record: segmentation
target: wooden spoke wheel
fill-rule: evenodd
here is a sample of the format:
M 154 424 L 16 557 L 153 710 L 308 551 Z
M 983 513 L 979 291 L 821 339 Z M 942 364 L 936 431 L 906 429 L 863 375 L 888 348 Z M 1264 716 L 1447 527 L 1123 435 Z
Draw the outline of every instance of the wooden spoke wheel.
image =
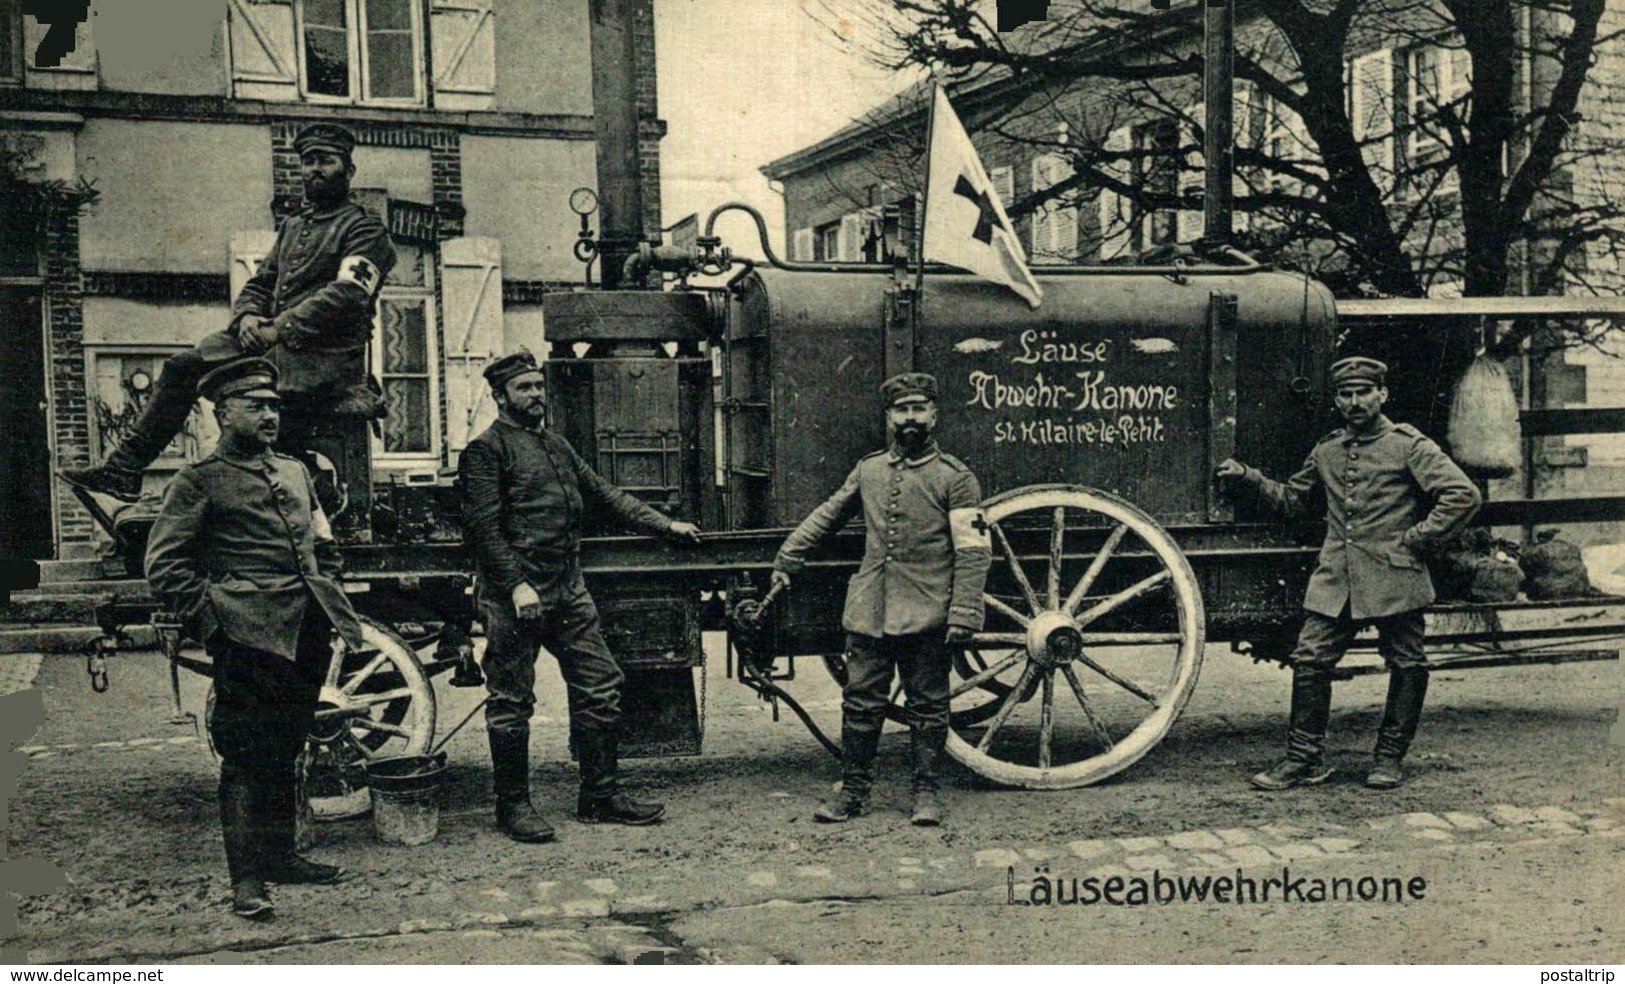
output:
M 1195 687 L 1205 640 L 1205 618 L 1198 580 L 1174 540 L 1144 511 L 1115 495 L 1079 486 L 1047 485 L 1012 490 L 988 500 L 984 508 L 991 531 L 994 560 L 986 591 L 987 624 L 956 663 L 948 752 L 968 768 L 998 783 L 1037 789 L 1073 788 L 1101 781 L 1138 761 L 1165 736 Z M 1067 553 L 1068 538 L 1100 540 L 1104 542 L 1084 556 Z
M 433 742 L 437 712 L 435 693 L 416 651 L 384 624 L 362 615 L 364 650 L 350 650 L 335 633 L 332 657 L 320 695 L 311 736 L 312 740 L 327 747 L 338 759 L 348 761 L 427 753 Z

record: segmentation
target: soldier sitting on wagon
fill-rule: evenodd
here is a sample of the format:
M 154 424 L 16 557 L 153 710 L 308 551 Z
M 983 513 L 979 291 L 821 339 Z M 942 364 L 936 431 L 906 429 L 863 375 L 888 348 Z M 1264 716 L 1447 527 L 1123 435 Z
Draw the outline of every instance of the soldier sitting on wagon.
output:
M 1293 681 L 1287 756 L 1250 780 L 1256 788 L 1272 791 L 1324 782 L 1334 771 L 1321 762 L 1331 700 L 1332 672 L 1362 627 L 1375 625 L 1381 654 L 1392 673 L 1367 786 L 1385 790 L 1403 783 L 1401 762 L 1417 730 L 1429 679 L 1424 648 L 1424 608 L 1436 598 L 1422 553 L 1464 526 L 1479 508 L 1482 496 L 1466 475 L 1430 440 L 1409 424 L 1393 424 L 1384 414 L 1386 365 L 1373 359 L 1352 356 L 1331 366 L 1336 406 L 1346 425 L 1321 439 L 1298 472 L 1282 484 L 1230 458 L 1219 465 L 1217 476 L 1247 485 L 1270 508 L 1295 517 L 1308 514 L 1317 489 L 1325 493 L 1327 534 L 1304 600 L 1305 621 L 1292 657 Z
M 951 647 L 969 641 L 983 622 L 983 588 L 991 561 L 989 529 L 981 520 L 979 483 L 967 466 L 938 447 L 932 436 L 938 420 L 936 379 L 924 373 L 905 373 L 886 380 L 882 388 L 893 447 L 863 457 L 834 495 L 812 512 L 786 540 L 774 562 L 773 582 L 784 587 L 802 570 L 808 550 L 861 512 L 867 527 L 866 555 L 848 587 L 843 622 L 848 634 L 847 681 L 843 692 L 842 781 L 840 797 L 817 808 L 817 821 L 837 823 L 865 813 L 893 675 L 899 672 L 912 721 L 914 825 L 940 825 L 943 815 L 937 798 L 938 776 L 949 724 Z
M 320 122 L 301 129 L 293 142 L 300 159 L 306 205 L 282 224 L 275 243 L 235 300 L 232 319 L 226 330 L 208 335 L 195 348 L 166 360 L 151 397 L 127 437 L 98 467 L 61 469 L 60 476 L 74 487 L 133 503 L 140 498 L 143 473 L 183 427 L 195 400 L 198 381 L 207 373 L 246 354 L 263 355 L 278 367 L 284 407 L 279 449 L 294 453 L 306 451 L 311 428 L 340 402 L 366 390 L 365 354 L 380 289 L 396 258 L 383 221 L 348 197 L 355 169 L 351 159 L 355 138 L 341 126 Z

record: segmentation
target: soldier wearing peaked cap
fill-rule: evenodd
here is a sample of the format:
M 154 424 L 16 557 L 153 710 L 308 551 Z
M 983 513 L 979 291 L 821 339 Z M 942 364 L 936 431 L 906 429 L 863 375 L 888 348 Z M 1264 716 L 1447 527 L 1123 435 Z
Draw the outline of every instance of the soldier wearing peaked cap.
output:
M 819 541 L 861 513 L 867 529 L 865 556 L 847 591 L 843 625 L 848 634 L 848 678 L 843 694 L 841 794 L 817 808 L 815 820 L 838 823 L 865 813 L 892 677 L 899 673 L 914 722 L 911 735 L 913 762 L 913 824 L 936 825 L 943 819 L 936 788 L 948 729 L 951 647 L 967 642 L 983 623 L 983 587 L 991 561 L 989 533 L 980 509 L 981 487 L 968 467 L 939 448 L 932 437 L 938 420 L 936 379 L 926 373 L 903 373 L 881 385 L 892 447 L 863 458 L 833 495 L 811 513 L 785 541 L 774 562 L 773 582 L 786 587 L 804 567 L 807 554 Z
M 295 137 L 305 192 L 305 207 L 282 223 L 275 243 L 233 303 L 233 317 L 226 330 L 206 337 L 191 350 L 167 360 L 152 393 L 126 439 L 98 467 L 61 469 L 62 478 L 78 487 L 134 503 L 140 496 L 143 472 L 179 432 L 192 408 L 199 380 L 213 368 L 246 354 L 262 355 L 276 364 L 285 398 L 282 447 L 294 453 L 305 449 L 311 427 L 354 389 L 366 386 L 365 354 L 380 289 L 396 258 L 386 229 L 377 215 L 349 200 L 354 136 L 336 124 L 318 123 L 303 128 Z
M 1350 356 L 1331 365 L 1336 407 L 1346 424 L 1317 443 L 1300 470 L 1283 484 L 1228 458 L 1217 473 L 1250 489 L 1266 507 L 1290 516 L 1305 517 L 1319 498 L 1325 499 L 1327 534 L 1303 603 L 1306 617 L 1291 659 L 1293 682 L 1287 754 L 1276 766 L 1251 778 L 1254 787 L 1272 791 L 1325 781 L 1332 773 L 1321 761 L 1331 702 L 1332 671 L 1362 627 L 1375 625 L 1380 652 L 1390 669 L 1390 687 L 1366 785 L 1385 790 L 1403 783 L 1401 762 L 1417 730 L 1429 679 L 1424 647 L 1424 608 L 1436 597 L 1422 554 L 1466 525 L 1482 502 L 1478 489 L 1438 446 L 1409 424 L 1394 424 L 1381 412 L 1388 395 L 1385 365 L 1374 359 Z
M 300 460 L 272 452 L 280 425 L 279 372 L 270 359 L 241 358 L 211 371 L 199 381 L 199 388 L 213 403 L 222 434 L 213 454 L 179 472 L 168 486 L 148 543 L 145 572 L 155 594 L 179 616 L 189 636 L 203 643 L 213 662 L 217 701 L 209 730 L 221 759 L 220 798 L 222 829 L 235 913 L 248 919 L 266 918 L 273 909 L 264 882 L 323 883 L 338 880 L 341 869 L 300 858 L 295 849 L 295 764 L 313 720 L 318 694 L 332 656 L 331 635 L 336 631 L 353 650 L 363 646 L 360 623 L 337 580 L 340 559 L 309 474 Z
M 535 709 L 535 662 L 543 646 L 557 659 L 568 691 L 571 734 L 581 764 L 577 817 L 584 823 L 652 824 L 664 814 L 664 805 L 637 801 L 621 792 L 619 781 L 620 700 L 624 676 L 602 637 L 598 611 L 583 581 L 579 558 L 582 514 L 588 501 L 603 507 L 633 529 L 697 544 L 701 534 L 694 524 L 672 520 L 606 481 L 560 436 L 546 428 L 546 378 L 531 353 L 523 350 L 494 361 L 484 370 L 499 411 L 497 422 L 471 441 L 460 457 L 459 472 L 465 533 L 479 572 L 477 600 L 488 642 L 483 664 L 490 696 L 486 714 L 499 829 L 518 842 L 551 840 L 555 832 L 535 808 L 529 795 L 529 721 Z

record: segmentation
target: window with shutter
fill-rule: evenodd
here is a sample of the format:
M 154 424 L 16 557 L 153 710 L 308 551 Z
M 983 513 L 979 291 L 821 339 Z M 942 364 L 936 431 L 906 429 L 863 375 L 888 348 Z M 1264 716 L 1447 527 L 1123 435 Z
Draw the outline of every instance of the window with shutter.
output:
M 795 261 L 806 262 L 814 260 L 813 234 L 813 229 L 808 227 L 795 230 L 792 239 L 791 258 Z
M 228 0 L 227 20 L 233 94 L 236 98 L 275 101 L 297 101 L 299 77 L 294 5 L 293 0 Z
M 1349 69 L 1350 115 L 1355 137 L 1361 144 L 1362 157 L 1379 189 L 1386 191 L 1392 188 L 1394 175 L 1393 114 L 1393 53 L 1391 49 L 1380 49 L 1353 59 Z
M 72 34 L 72 48 L 62 52 L 55 43 L 41 50 L 41 44 L 53 26 L 41 23 L 33 13 L 25 13 L 22 18 L 22 54 L 26 60 L 26 85 L 30 88 L 64 90 L 94 90 L 97 86 L 97 55 L 89 16 L 75 25 Z
M 445 379 L 447 418 L 446 445 L 450 453 L 450 464 L 455 464 L 455 455 L 496 419 L 496 409 L 482 375 L 485 365 L 504 350 L 500 240 L 484 237 L 462 237 L 440 243 L 441 296 L 445 322 Z
M 1100 260 L 1113 260 L 1132 251 L 1132 229 L 1133 217 L 1128 200 L 1116 192 L 1103 187 L 1099 195 L 1098 206 L 1101 242 Z M 1131 149 L 1131 127 L 1119 127 L 1108 135 L 1104 148 L 1107 153 L 1120 153 Z M 1103 161 L 1102 170 L 1115 180 L 1128 183 L 1131 171 L 1126 160 Z
M 496 66 L 494 46 L 495 13 L 489 0 L 435 0 L 431 13 L 431 30 L 436 108 L 461 111 L 488 110 L 494 107 Z
M 1076 256 L 1078 225 L 1076 207 L 1057 199 L 1045 202 L 1034 211 L 1032 220 L 1031 259 L 1034 264 L 1071 262 Z M 1070 178 L 1074 172 L 1069 160 L 1060 154 L 1046 154 L 1034 159 L 1031 165 L 1032 185 L 1035 193 L 1046 190 Z M 1062 193 L 1069 198 L 1071 193 Z

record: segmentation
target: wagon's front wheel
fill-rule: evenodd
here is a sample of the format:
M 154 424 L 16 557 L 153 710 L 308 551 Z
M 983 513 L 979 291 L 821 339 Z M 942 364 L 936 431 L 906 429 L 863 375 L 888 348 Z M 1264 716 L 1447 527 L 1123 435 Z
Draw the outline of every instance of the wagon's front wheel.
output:
M 991 530 L 994 560 L 986 591 L 987 623 L 956 667 L 961 678 L 952 689 L 954 711 L 946 750 L 963 765 L 996 782 L 1035 789 L 1073 788 L 1101 781 L 1138 761 L 1165 736 L 1195 687 L 1205 640 L 1205 618 L 1198 580 L 1172 537 L 1145 511 L 1112 494 L 1079 486 L 1049 485 L 1012 490 L 988 500 L 983 509 Z

